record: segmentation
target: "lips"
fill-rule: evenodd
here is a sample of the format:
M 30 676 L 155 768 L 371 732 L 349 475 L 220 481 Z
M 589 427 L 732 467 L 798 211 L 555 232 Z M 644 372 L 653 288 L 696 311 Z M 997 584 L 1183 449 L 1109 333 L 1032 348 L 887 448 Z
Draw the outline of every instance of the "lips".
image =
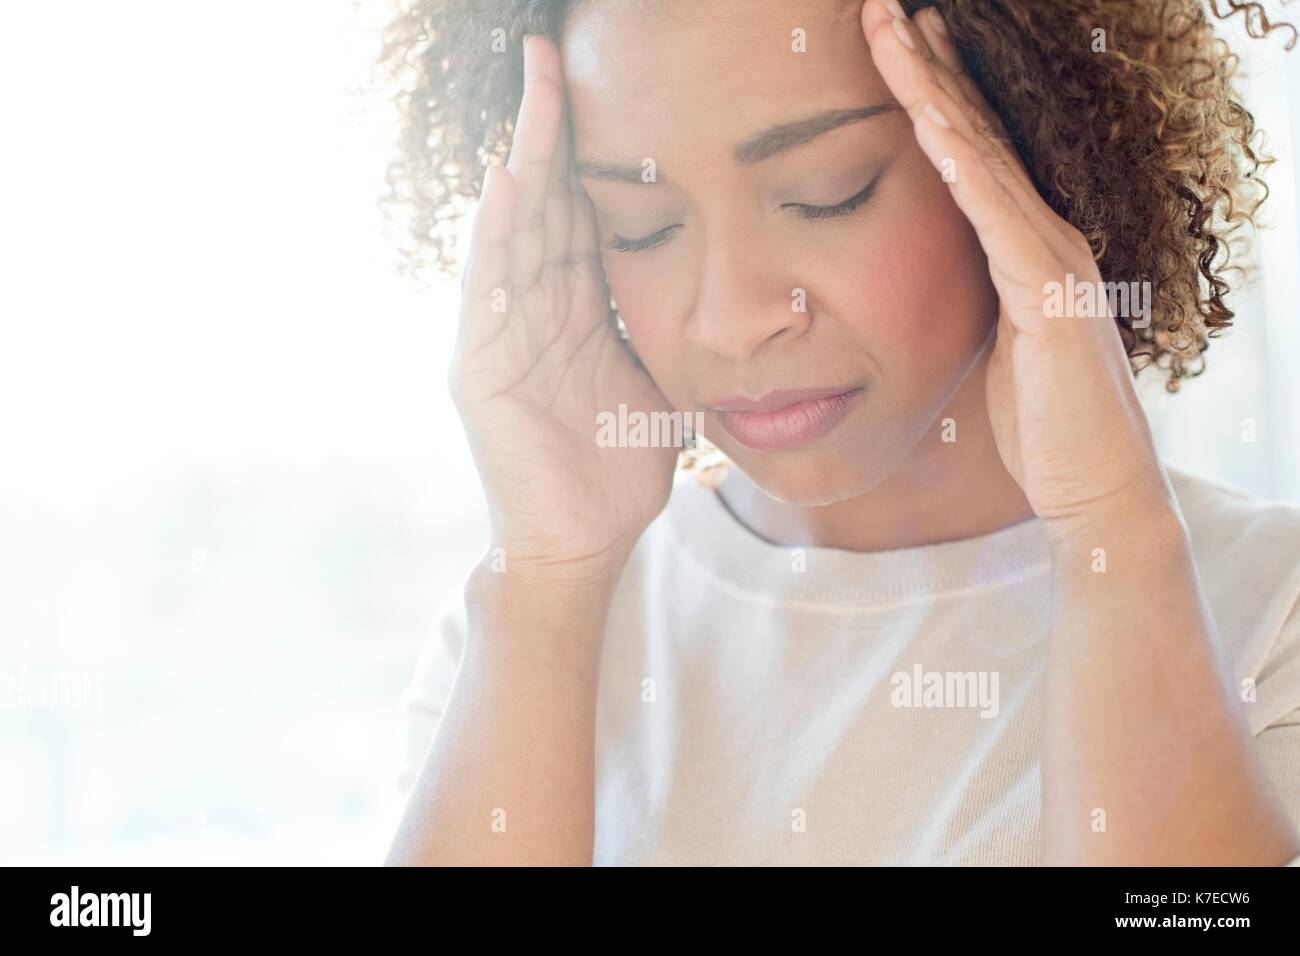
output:
M 740 443 L 755 450 L 791 449 L 806 446 L 831 431 L 849 414 L 864 390 L 860 387 L 850 388 L 806 389 L 784 390 L 771 393 L 759 399 L 731 398 L 708 406 L 714 411 L 723 427 Z

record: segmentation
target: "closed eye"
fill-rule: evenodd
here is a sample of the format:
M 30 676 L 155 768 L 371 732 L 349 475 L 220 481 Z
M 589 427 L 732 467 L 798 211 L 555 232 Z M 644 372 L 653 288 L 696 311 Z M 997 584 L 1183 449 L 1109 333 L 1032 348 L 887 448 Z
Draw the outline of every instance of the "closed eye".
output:
M 800 218 L 808 220 L 823 219 L 847 216 L 865 204 L 871 197 L 880 179 L 879 173 L 859 192 L 840 203 L 829 206 L 821 206 L 793 203 L 784 204 L 782 208 L 796 209 Z M 663 244 L 681 224 L 675 224 L 644 238 L 638 239 L 627 239 L 615 234 L 609 245 L 611 249 L 620 252 L 636 252 L 651 249 Z
M 626 239 L 615 234 L 610 243 L 610 248 L 620 252 L 635 252 L 649 249 L 662 244 L 680 225 L 672 225 L 642 239 Z
M 849 215 L 867 202 L 870 198 L 881 176 L 877 175 L 870 181 L 866 187 L 856 194 L 840 203 L 830 206 L 820 206 L 792 203 L 785 204 L 782 208 L 789 208 L 797 210 L 800 217 L 806 219 L 818 219 L 831 218 Z

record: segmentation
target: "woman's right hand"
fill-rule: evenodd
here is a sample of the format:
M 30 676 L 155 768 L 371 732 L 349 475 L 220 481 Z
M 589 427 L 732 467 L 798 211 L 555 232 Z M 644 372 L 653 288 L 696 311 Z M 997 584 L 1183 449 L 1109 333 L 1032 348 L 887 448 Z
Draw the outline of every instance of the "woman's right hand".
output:
M 506 571 L 525 573 L 544 583 L 612 584 L 637 538 L 666 505 L 678 449 L 659 447 L 600 447 L 597 443 L 597 415 L 627 405 L 629 412 L 671 411 L 671 406 L 609 325 L 609 297 L 591 202 L 573 174 L 558 47 L 548 37 L 536 35 L 525 40 L 525 75 L 537 77 L 525 87 L 507 167 L 489 167 L 474 220 L 469 256 L 462 282 L 462 303 L 455 356 L 448 379 L 485 490 L 495 548 L 502 549 Z

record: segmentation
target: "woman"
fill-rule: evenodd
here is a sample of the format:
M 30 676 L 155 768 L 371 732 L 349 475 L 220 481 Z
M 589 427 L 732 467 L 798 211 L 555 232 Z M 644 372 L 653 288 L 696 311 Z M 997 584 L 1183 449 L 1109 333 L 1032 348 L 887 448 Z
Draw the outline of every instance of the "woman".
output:
M 1160 464 L 1138 399 L 1133 374 L 1163 375 L 1170 390 L 1199 371 L 1208 336 L 1232 324 L 1227 298 L 1234 232 L 1263 200 L 1253 120 L 1232 92 L 1233 59 L 1195 0 L 1173 2 L 804 0 L 798 3 L 537 1 L 416 3 L 392 28 L 389 61 L 414 75 L 403 102 L 410 141 L 392 177 L 445 265 L 454 197 L 472 193 L 490 156 L 473 225 L 451 385 L 487 496 L 493 540 L 425 656 L 411 690 L 413 794 L 389 856 L 390 863 L 1285 864 L 1300 856 L 1300 511 Z M 620 425 L 617 441 L 597 441 L 598 424 L 684 412 L 731 465 L 720 484 L 673 473 L 681 450 Z M 1231 3 L 1257 36 L 1274 29 L 1255 4 Z M 610 321 L 611 292 L 627 343 Z

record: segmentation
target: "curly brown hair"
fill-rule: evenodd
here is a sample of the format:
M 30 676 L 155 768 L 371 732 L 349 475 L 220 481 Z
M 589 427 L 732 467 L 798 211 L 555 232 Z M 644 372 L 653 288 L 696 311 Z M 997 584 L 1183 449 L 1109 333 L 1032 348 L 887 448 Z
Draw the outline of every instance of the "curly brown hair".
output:
M 1214 29 L 1202 0 L 902 0 L 909 15 L 927 6 L 939 7 L 971 75 L 1000 117 L 1044 200 L 1089 240 L 1103 276 L 1150 281 L 1152 293 L 1151 323 L 1135 330 L 1131 318 L 1116 318 L 1134 373 L 1152 365 L 1165 370 L 1167 391 L 1203 371 L 1208 340 L 1232 326 L 1228 274 L 1243 278 L 1241 225 L 1250 223 L 1269 192 L 1259 174 L 1273 159 L 1260 151 L 1254 116 L 1241 104 L 1234 80 L 1239 59 Z M 487 164 L 507 160 L 523 87 L 522 38 L 539 32 L 558 40 L 572 0 L 398 0 L 398 10 L 385 30 L 378 66 L 382 84 L 393 88 L 401 125 L 400 153 L 388 168 L 384 209 L 405 219 L 407 240 L 400 249 L 400 269 L 409 276 L 430 265 L 448 277 L 453 271 L 457 221 L 480 192 Z M 1289 30 L 1288 51 L 1298 39 L 1292 24 L 1271 22 L 1260 2 L 1208 0 L 1210 14 L 1220 20 L 1241 14 L 1248 35 L 1259 38 L 1281 28 Z

